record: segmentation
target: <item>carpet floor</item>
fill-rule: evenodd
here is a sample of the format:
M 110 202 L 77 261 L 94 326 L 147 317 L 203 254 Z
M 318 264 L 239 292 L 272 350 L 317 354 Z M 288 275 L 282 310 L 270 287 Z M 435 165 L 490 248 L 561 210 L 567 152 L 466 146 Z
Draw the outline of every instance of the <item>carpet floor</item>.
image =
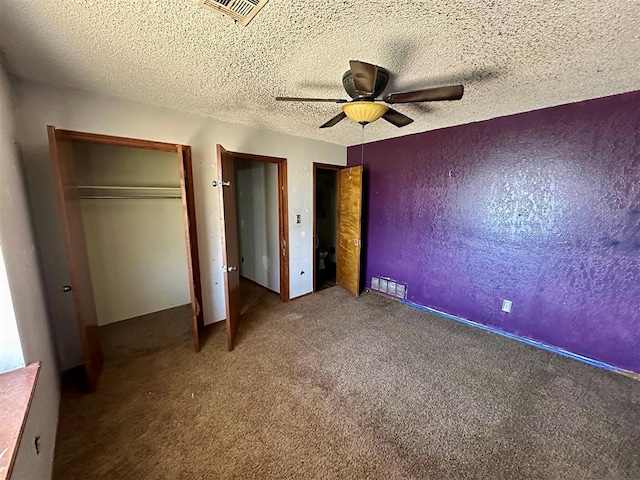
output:
M 181 308 L 101 328 L 107 360 L 97 393 L 87 396 L 71 385 L 64 386 L 54 468 L 54 479 L 246 479 L 279 478 L 306 479 L 640 479 L 640 386 L 639 382 L 367 293 L 356 299 L 336 287 L 285 304 L 268 292 L 253 292 L 245 312 L 234 352 L 226 352 L 224 326 L 211 327 L 202 352 L 193 353 L 188 312 Z

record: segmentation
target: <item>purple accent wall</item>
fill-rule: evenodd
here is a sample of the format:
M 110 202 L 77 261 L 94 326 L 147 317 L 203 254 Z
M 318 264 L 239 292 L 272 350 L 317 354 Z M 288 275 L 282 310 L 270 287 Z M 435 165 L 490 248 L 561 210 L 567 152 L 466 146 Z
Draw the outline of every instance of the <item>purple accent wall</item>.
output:
M 407 300 L 640 373 L 640 92 L 623 94 L 372 143 L 364 145 L 365 185 L 364 245 L 366 286 L 372 276 L 386 276 L 408 284 Z M 361 145 L 348 148 L 348 165 L 361 164 Z M 502 298 L 514 301 L 511 314 L 501 312 Z

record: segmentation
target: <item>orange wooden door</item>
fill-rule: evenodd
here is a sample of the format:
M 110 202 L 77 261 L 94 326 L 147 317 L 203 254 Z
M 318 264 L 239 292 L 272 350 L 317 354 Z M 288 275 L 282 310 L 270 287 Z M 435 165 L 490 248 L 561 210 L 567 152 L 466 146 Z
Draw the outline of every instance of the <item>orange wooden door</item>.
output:
M 227 340 L 228 351 L 233 350 L 241 315 L 241 305 L 240 288 L 237 215 L 235 195 L 234 163 L 232 157 L 221 145 L 217 145 L 217 155 L 218 177 L 216 184 L 219 192 L 222 250 L 226 316 Z
M 103 364 L 103 359 L 98 330 L 98 323 L 88 259 L 81 209 L 76 186 L 72 144 L 61 132 L 49 125 L 48 130 L 49 143 L 57 192 L 58 208 L 63 232 L 66 262 L 68 267 L 71 282 L 70 289 L 64 287 L 73 297 L 75 311 L 82 345 L 83 361 L 88 390 L 96 391 Z
M 196 222 L 190 222 L 189 218 L 195 219 L 195 201 L 192 168 L 191 149 L 187 146 L 178 145 L 178 157 L 180 168 L 180 176 L 182 195 L 183 215 L 185 230 L 185 234 L 189 280 L 194 343 L 195 352 L 200 351 L 204 325 L 204 320 L 202 308 L 202 301 L 201 280 L 199 263 Z
M 360 271 L 361 237 L 362 187 L 363 170 L 361 166 L 340 169 L 338 176 L 338 217 L 337 240 L 337 284 L 353 295 L 358 296 L 360 292 Z

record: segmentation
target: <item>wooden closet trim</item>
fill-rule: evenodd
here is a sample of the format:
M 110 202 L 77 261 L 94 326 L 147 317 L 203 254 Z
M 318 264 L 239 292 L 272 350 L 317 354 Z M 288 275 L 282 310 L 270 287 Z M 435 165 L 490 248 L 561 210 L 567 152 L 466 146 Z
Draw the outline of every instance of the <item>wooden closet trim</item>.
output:
M 178 152 L 178 145 L 169 143 L 152 141 L 125 137 L 121 137 L 81 132 L 66 130 L 56 129 L 58 135 L 67 140 L 77 142 L 95 143 L 99 144 L 137 148 L 169 152 Z
M 190 288 L 191 292 L 191 306 L 194 319 L 194 348 L 196 352 L 200 352 L 204 333 L 204 320 L 202 294 L 201 277 L 197 236 L 197 222 L 195 208 L 194 185 L 192 171 L 191 146 L 178 144 L 131 138 L 60 129 L 50 126 L 59 138 L 74 142 L 80 142 L 134 148 L 175 153 L 179 156 L 180 167 L 183 211 L 183 225 L 186 240 Z

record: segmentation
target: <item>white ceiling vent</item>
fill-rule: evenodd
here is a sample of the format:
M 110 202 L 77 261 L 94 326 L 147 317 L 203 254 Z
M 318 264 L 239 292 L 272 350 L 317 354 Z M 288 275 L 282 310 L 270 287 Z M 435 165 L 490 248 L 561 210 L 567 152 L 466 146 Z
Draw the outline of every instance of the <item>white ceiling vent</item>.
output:
M 199 5 L 205 9 L 217 12 L 227 16 L 233 19 L 245 27 L 264 6 L 269 0 L 199 0 Z

